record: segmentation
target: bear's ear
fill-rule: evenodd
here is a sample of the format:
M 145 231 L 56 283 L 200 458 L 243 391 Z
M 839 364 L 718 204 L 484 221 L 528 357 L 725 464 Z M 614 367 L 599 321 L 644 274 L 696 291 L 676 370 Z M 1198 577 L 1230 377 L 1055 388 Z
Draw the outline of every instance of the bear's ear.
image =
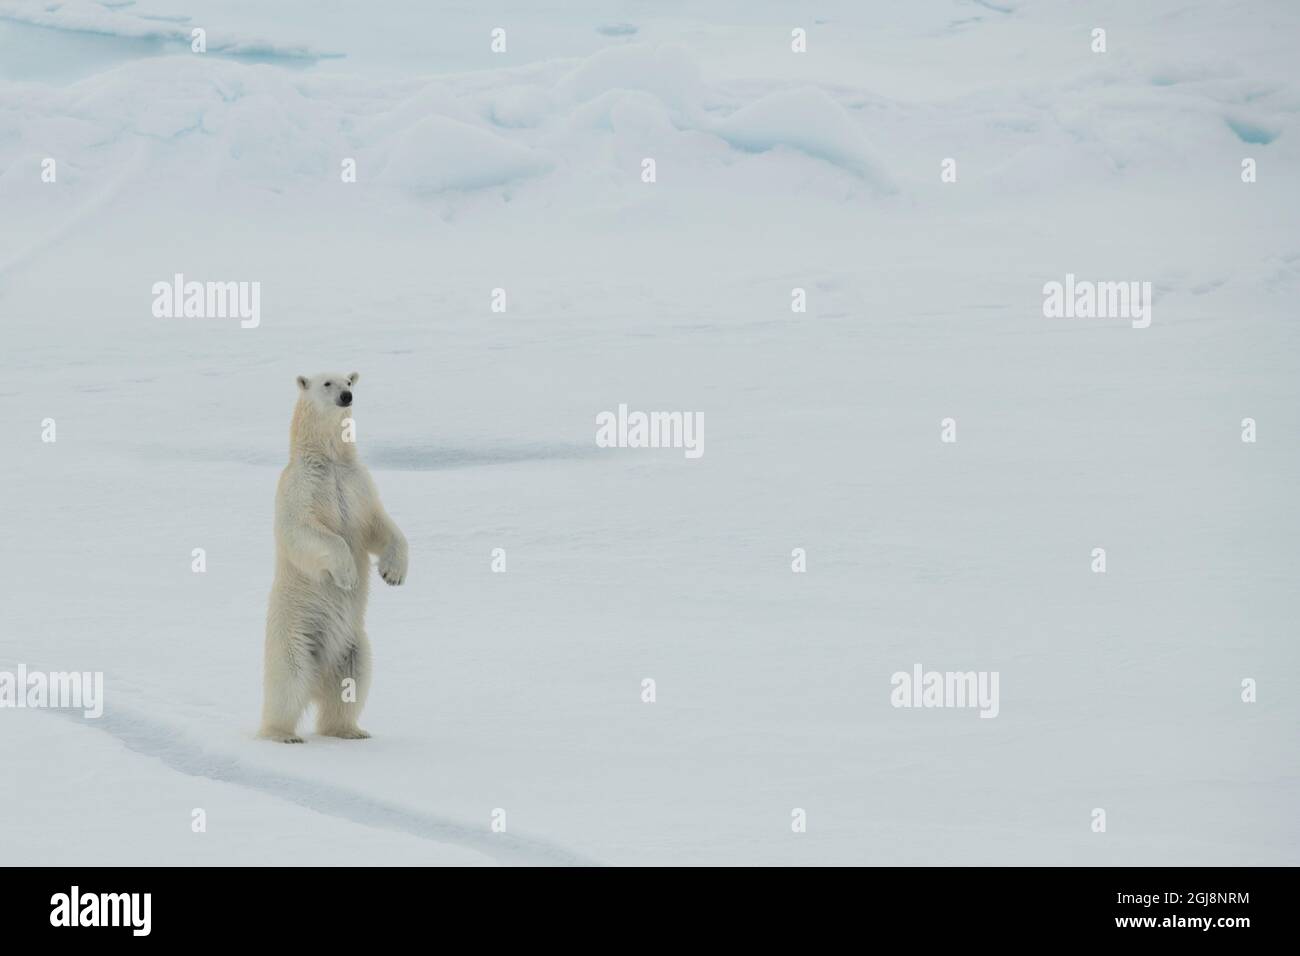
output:
M 359 379 L 359 373 L 355 372 L 350 373 L 347 379 L 349 385 L 355 384 Z
M 310 385 L 309 379 L 305 376 L 299 375 L 297 378 L 297 384 L 301 390 L 306 391 Z

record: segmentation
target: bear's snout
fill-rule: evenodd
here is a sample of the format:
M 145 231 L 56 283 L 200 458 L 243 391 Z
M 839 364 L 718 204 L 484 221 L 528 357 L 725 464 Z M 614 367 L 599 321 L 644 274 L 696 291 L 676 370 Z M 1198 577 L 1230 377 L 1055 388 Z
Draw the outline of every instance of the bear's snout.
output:
M 352 392 L 345 390 L 339 395 L 338 404 L 344 407 L 349 407 L 352 403 Z

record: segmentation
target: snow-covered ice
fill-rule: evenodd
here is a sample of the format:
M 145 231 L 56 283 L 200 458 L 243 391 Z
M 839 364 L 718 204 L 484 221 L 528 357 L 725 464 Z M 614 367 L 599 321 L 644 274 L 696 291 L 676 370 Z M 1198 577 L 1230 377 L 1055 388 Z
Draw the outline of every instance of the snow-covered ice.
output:
M 7 863 L 1290 864 L 1300 863 L 1297 644 L 1300 445 L 1300 137 L 1299 8 L 1285 1 L 1036 3 L 655 3 L 385 3 L 365 6 L 243 0 L 0 0 L 0 421 L 5 437 L 0 666 L 105 672 L 104 718 L 0 709 L 0 860 Z M 283 747 L 256 740 L 265 605 L 273 567 L 272 504 L 299 373 L 356 367 L 359 449 L 412 550 L 406 585 L 372 589 L 368 623 L 377 661 L 364 741 Z M 619 406 L 704 413 L 705 455 L 595 447 L 594 416 Z M 1044 319 L 1041 288 L 1066 276 L 1153 283 L 1151 327 L 1116 319 Z M 925 668 L 1000 672 L 1000 714 L 892 708 L 890 675 Z M 174 276 L 261 283 L 261 321 L 154 318 L 151 287 Z M 791 574 L 791 549 L 807 549 L 808 573 Z M 808 30 L 808 53 L 790 52 L 793 28 Z M 190 52 L 192 28 L 207 30 L 208 53 Z M 1107 573 L 1090 572 L 1093 548 L 1107 549 Z M 207 573 L 191 573 L 191 549 L 206 549 Z M 1090 50 L 1092 28 L 1107 29 L 1107 53 Z M 791 312 L 791 289 L 807 290 L 807 313 Z M 506 549 L 508 573 L 490 571 L 492 549 Z M 791 832 L 791 809 L 807 810 L 807 833 Z M 1258 702 L 1241 702 L 1242 679 L 1257 680 Z

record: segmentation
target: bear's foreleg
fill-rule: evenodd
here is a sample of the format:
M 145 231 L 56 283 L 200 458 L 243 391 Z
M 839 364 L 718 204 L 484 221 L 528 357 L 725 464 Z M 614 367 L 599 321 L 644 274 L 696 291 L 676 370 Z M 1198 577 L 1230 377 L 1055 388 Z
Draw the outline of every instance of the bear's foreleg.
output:
M 383 580 L 390 585 L 401 585 L 406 577 L 408 566 L 408 545 L 405 537 L 381 507 L 376 512 L 366 546 L 368 551 L 378 556 L 377 570 Z
M 356 564 L 348 544 L 340 535 L 306 522 L 283 522 L 279 530 L 281 545 L 288 560 L 302 573 L 312 579 L 316 579 L 324 572 L 328 572 L 336 585 L 344 590 L 350 590 L 358 584 Z

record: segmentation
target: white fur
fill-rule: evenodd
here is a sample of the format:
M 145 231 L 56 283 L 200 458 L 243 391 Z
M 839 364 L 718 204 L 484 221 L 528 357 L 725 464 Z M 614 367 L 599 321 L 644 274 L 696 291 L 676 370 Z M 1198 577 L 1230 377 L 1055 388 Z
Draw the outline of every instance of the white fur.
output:
M 359 376 L 329 373 L 298 379 L 300 393 L 291 424 L 290 459 L 278 482 L 275 519 L 277 563 L 268 612 L 265 652 L 264 704 L 260 736 L 283 742 L 301 743 L 296 724 L 309 703 L 317 704 L 319 734 L 354 739 L 370 736 L 356 725 L 370 685 L 370 647 L 364 628 L 370 553 L 378 556 L 378 574 L 391 585 L 401 585 L 407 573 L 407 541 L 383 509 L 369 473 L 357 458 L 355 443 L 343 441 L 345 422 L 356 408 L 338 406 L 340 393 L 352 390 Z M 345 702 L 344 679 L 355 680 L 355 703 Z

